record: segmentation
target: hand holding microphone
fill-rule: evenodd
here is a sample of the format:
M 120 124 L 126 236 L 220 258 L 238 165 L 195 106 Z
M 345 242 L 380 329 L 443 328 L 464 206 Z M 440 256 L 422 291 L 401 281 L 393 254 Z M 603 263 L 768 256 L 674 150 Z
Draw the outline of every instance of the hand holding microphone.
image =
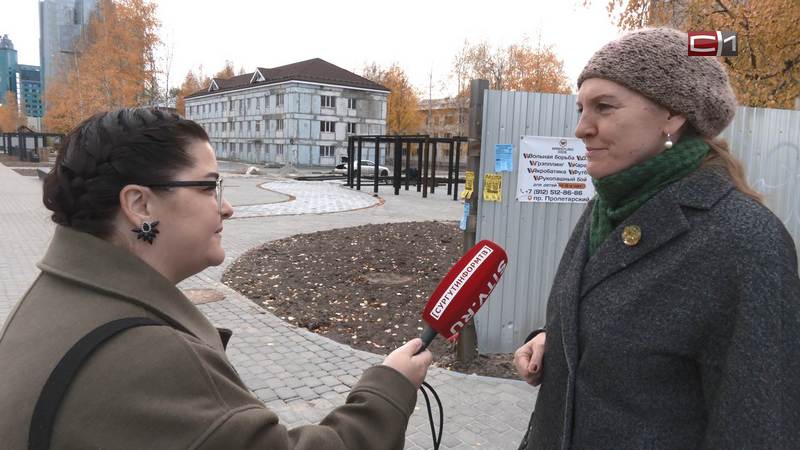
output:
M 395 350 L 388 355 L 382 363 L 396 370 L 408 378 L 417 389 L 419 388 L 426 376 L 428 369 L 432 362 L 432 355 L 430 351 L 421 351 L 422 342 L 419 338 L 415 338 Z
M 425 325 L 420 346 L 412 360 L 431 352 L 422 353 L 438 334 L 448 339 L 456 337 L 461 329 L 470 321 L 489 296 L 498 283 L 500 278 L 506 267 L 508 260 L 506 252 L 494 242 L 482 240 L 462 256 L 444 277 L 432 294 L 422 314 Z M 442 438 L 444 419 L 442 405 L 438 396 L 431 386 L 421 381 L 423 386 L 430 390 L 439 406 L 439 433 L 436 432 L 428 395 L 421 389 L 426 401 L 434 445 L 434 449 L 438 449 Z M 418 340 L 414 339 L 403 347 L 417 345 Z
M 421 386 L 432 360 L 431 352 L 424 351 L 438 333 L 448 339 L 456 337 L 461 329 L 467 324 L 487 299 L 497 284 L 507 264 L 507 254 L 499 245 L 487 240 L 482 240 L 460 258 L 440 282 L 432 294 L 423 312 L 422 317 L 426 324 L 421 340 L 413 339 L 387 356 L 383 364 L 393 368 L 403 374 L 417 387 Z
M 419 351 L 424 351 L 438 333 L 448 339 L 454 337 L 474 316 L 497 285 L 506 267 L 508 259 L 506 252 L 496 243 L 483 239 L 462 256 L 444 277 L 432 294 L 421 316 L 426 324 L 422 337 L 423 346 Z

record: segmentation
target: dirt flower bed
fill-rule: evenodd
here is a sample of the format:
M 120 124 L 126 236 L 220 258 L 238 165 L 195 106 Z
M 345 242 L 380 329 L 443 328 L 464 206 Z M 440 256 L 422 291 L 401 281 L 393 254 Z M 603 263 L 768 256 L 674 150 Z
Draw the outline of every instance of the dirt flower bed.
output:
M 420 334 L 423 326 L 421 311 L 437 284 L 462 253 L 463 232 L 453 222 L 416 222 L 364 226 L 306 234 L 271 242 L 248 252 L 227 269 L 223 277 L 223 282 L 286 321 L 355 348 L 381 354 L 385 354 Z M 438 336 L 431 346 L 437 366 L 465 373 L 516 379 L 511 354 L 482 355 L 467 365 L 455 360 L 455 347 Z

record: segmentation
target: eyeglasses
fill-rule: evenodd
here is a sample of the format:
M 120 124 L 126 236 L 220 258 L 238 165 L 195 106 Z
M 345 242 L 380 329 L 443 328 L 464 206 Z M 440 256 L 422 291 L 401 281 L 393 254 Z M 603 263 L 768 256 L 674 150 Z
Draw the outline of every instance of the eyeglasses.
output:
M 144 186 L 154 188 L 187 187 L 215 187 L 216 194 L 216 198 L 219 214 L 222 215 L 223 203 L 223 177 L 220 177 L 213 181 L 209 180 L 199 181 L 175 181 L 144 185 Z

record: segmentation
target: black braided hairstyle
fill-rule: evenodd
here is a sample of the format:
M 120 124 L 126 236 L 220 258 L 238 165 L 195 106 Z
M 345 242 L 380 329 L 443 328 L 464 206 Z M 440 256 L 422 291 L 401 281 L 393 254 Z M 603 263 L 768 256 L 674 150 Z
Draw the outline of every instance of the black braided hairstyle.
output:
M 166 109 L 152 108 L 129 108 L 95 114 L 81 123 L 65 137 L 58 151 L 54 167 L 43 183 L 43 200 L 45 207 L 53 212 L 52 219 L 55 223 L 102 238 L 109 238 L 113 231 L 113 222 L 120 207 L 119 194 L 124 186 L 131 184 L 154 184 L 170 181 L 176 172 L 192 165 L 195 161 L 187 149 L 193 142 L 210 140 L 204 129 L 196 123 Z

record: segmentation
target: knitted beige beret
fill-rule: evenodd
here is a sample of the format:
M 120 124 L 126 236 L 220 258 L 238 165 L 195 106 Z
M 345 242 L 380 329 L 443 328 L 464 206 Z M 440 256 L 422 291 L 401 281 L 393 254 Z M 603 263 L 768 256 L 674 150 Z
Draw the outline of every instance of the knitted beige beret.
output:
M 687 34 L 678 30 L 667 28 L 649 28 L 632 32 L 605 45 L 593 55 L 578 78 L 578 88 L 588 78 L 601 78 L 615 82 L 635 91 L 676 113 L 683 114 L 688 118 L 688 122 L 704 137 L 713 138 L 722 132 L 733 119 L 737 103 L 724 68 L 716 57 L 688 56 Z

